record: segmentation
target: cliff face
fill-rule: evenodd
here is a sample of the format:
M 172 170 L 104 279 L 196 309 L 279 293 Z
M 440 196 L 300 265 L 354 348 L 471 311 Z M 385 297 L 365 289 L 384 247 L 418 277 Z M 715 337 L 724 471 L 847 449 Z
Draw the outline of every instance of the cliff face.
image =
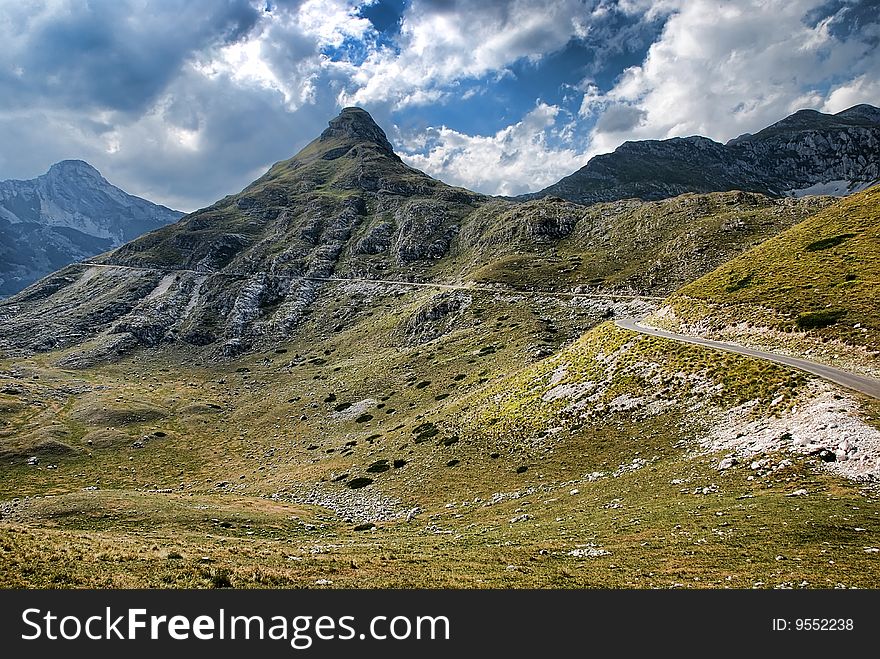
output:
M 728 143 L 727 147 L 760 178 L 771 192 L 799 196 L 804 194 L 827 193 L 845 194 L 861 190 L 880 180 L 880 109 L 861 104 L 832 116 L 809 110 L 803 110 L 753 135 L 742 136 Z

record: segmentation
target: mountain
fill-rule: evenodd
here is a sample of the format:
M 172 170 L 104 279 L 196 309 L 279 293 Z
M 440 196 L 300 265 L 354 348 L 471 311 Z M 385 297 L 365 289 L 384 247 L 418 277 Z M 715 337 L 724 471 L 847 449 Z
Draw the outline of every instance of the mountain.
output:
M 553 197 L 515 203 L 450 187 L 404 165 L 367 112 L 349 107 L 309 146 L 236 194 L 84 263 L 68 265 L 0 304 L 0 587 L 198 588 L 321 587 L 490 588 L 875 587 L 880 571 L 873 548 L 880 547 L 876 482 L 880 474 L 880 403 L 779 364 L 629 331 L 613 322 L 673 305 L 676 291 L 731 263 L 750 270 L 731 283 L 757 293 L 788 285 L 786 294 L 808 303 L 811 284 L 824 303 L 850 312 L 822 349 L 832 351 L 871 310 L 872 250 L 874 189 L 847 197 L 774 197 L 742 190 L 685 195 L 657 201 L 621 200 L 584 206 Z M 720 298 L 727 319 L 736 320 L 738 306 Z
M 0 181 L 0 296 L 15 293 L 39 278 L 72 262 L 98 254 L 180 218 L 184 214 L 128 194 L 111 184 L 92 166 L 81 160 L 66 160 L 52 165 L 46 174 L 27 181 L 12 180 Z
M 274 164 L 267 173 L 240 192 L 97 258 L 100 263 L 142 268 L 138 270 L 91 268 L 84 277 L 81 266 L 64 269 L 9 300 L 16 303 L 47 299 L 54 327 L 43 332 L 33 316 L 34 328 L 42 336 L 31 345 L 53 347 L 79 341 L 98 332 L 108 331 L 113 343 L 149 345 L 178 340 L 194 345 L 219 344 L 226 354 L 235 354 L 258 342 L 287 336 L 303 319 L 322 285 L 313 279 L 330 275 L 415 278 L 448 252 L 461 220 L 486 198 L 466 190 L 450 187 L 404 164 L 368 113 L 358 108 L 346 108 L 321 135 L 291 159 Z M 21 321 L 39 305 L 27 304 L 16 320 Z
M 858 105 L 833 115 L 824 114 L 813 110 L 801 110 L 753 135 L 745 134 L 722 144 L 700 136 L 660 140 L 625 142 L 612 153 L 595 156 L 583 168 L 541 191 L 519 197 L 525 199 L 555 196 L 584 204 L 628 198 L 655 200 L 690 192 L 708 192 L 738 189 L 771 195 L 846 194 L 866 188 L 880 180 L 880 109 L 869 105 Z
M 95 342 L 95 358 L 112 357 L 133 349 L 172 343 L 205 347 L 229 356 L 291 338 L 310 316 L 327 307 L 320 294 L 330 278 L 462 283 L 566 291 L 580 284 L 662 295 L 720 265 L 723 259 L 747 249 L 758 239 L 782 230 L 816 209 L 822 201 L 775 201 L 760 195 L 737 193 L 643 205 L 635 200 L 587 208 L 552 197 L 519 204 L 495 199 L 442 183 L 404 164 L 368 113 L 358 108 L 346 108 L 317 139 L 238 193 L 96 258 L 93 266 L 74 265 L 56 272 L 1 305 L 8 328 L 0 346 L 10 350 L 48 350 Z M 436 320 L 451 313 L 455 301 L 422 311 Z

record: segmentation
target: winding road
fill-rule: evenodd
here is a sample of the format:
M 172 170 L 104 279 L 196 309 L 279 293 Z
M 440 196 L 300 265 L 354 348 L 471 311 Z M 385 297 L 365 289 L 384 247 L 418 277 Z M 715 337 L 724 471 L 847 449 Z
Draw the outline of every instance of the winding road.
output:
M 627 317 L 615 320 L 615 325 L 621 328 L 647 335 L 739 354 L 776 363 L 803 371 L 864 394 L 880 399 L 880 380 L 873 378 L 859 375 L 827 365 L 784 355 L 764 351 L 733 344 L 674 333 L 642 325 L 635 318 Z
M 827 365 L 807 360 L 718 341 L 674 333 L 642 325 L 634 317 L 622 317 L 614 321 L 617 327 L 638 333 L 729 352 L 772 362 L 800 370 L 880 400 L 880 379 L 859 375 Z M 660 300 L 664 298 L 641 295 L 524 291 L 477 285 L 353 278 L 304 276 L 300 279 L 320 282 L 367 283 L 398 285 L 446 290 L 460 290 L 497 293 L 505 293 L 572 298 L 641 299 Z M 152 268 L 82 261 L 71 265 L 99 268 L 158 271 L 166 273 L 179 272 L 240 278 L 245 278 L 254 274 L 218 271 L 208 272 L 185 269 L 172 269 Z

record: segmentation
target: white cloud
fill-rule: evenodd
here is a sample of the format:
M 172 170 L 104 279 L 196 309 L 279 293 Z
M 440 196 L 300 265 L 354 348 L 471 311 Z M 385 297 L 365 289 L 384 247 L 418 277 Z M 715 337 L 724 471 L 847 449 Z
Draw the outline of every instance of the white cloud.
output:
M 593 116 L 604 104 L 604 98 L 597 85 L 590 83 L 585 83 L 583 97 L 579 112 L 579 116 L 587 118 Z
M 388 103 L 397 108 L 433 102 L 449 91 L 443 89 L 456 81 L 493 74 L 503 75 L 505 67 L 523 58 L 536 60 L 563 47 L 574 37 L 587 36 L 595 3 L 588 0 L 521 0 L 473 3 L 450 12 L 441 2 L 436 4 L 415 0 L 404 14 L 397 48 L 376 48 L 361 65 L 335 64 L 349 76 L 352 84 L 341 95 L 342 104 Z
M 320 46 L 329 46 L 340 47 L 347 38 L 362 40 L 369 33 L 373 31 L 372 25 L 369 20 L 358 15 L 358 11 L 361 5 L 374 4 L 370 2 L 358 2 L 350 0 L 309 0 L 301 5 L 295 15 L 295 20 L 300 29 L 306 34 L 316 38 Z
M 571 148 L 558 148 L 550 145 L 567 126 L 557 126 L 560 108 L 539 102 L 520 122 L 508 126 L 489 136 L 469 135 L 444 127 L 428 129 L 427 134 L 403 141 L 402 157 L 407 163 L 449 183 L 491 194 L 514 195 L 543 188 L 582 166 L 585 162 L 584 155 Z
M 638 122 L 599 120 L 592 135 L 591 154 L 610 151 L 627 139 L 656 139 L 697 134 L 723 141 L 745 132 L 754 132 L 803 107 L 838 111 L 855 102 L 877 103 L 880 98 L 876 76 L 880 63 L 876 47 L 863 33 L 840 37 L 835 34 L 835 25 L 846 18 L 848 7 L 812 25 L 805 18 L 824 4 L 824 0 L 758 0 L 720 5 L 713 0 L 680 0 L 675 14 L 669 18 L 659 39 L 650 48 L 643 64 L 627 69 L 609 92 L 599 96 L 588 90 L 584 97 L 584 108 L 591 111 L 604 106 L 606 115 L 621 112 L 621 108 L 631 108 Z M 847 82 L 828 88 L 828 82 L 846 76 Z
M 866 74 L 857 77 L 850 81 L 837 87 L 829 94 L 822 107 L 822 112 L 836 113 L 858 104 L 865 103 L 877 105 L 880 98 L 880 80 L 871 78 Z
M 420 141 L 411 135 L 401 142 L 408 162 L 450 182 L 491 193 L 512 194 L 539 189 L 582 166 L 589 155 L 614 149 L 623 141 L 699 133 L 721 140 L 761 128 L 804 106 L 835 112 L 860 102 L 880 104 L 880 35 L 875 0 L 841 0 L 837 14 L 827 17 L 827 0 L 748 0 L 724 3 L 710 0 L 414 0 L 407 5 L 399 34 L 379 36 L 358 9 L 374 0 L 276 0 L 266 12 L 264 2 L 237 0 L 213 3 L 166 0 L 147 11 L 142 0 L 51 0 L 29 3 L 0 3 L 0 106 L 0 177 L 33 177 L 61 158 L 85 158 L 127 190 L 188 210 L 239 189 L 272 162 L 289 156 L 320 132 L 341 104 L 365 104 L 380 124 L 421 125 L 419 106 L 457 104 L 466 99 L 483 113 L 525 114 L 522 120 L 488 135 L 469 135 L 458 126 L 429 128 Z M 568 44 L 573 37 L 583 39 L 593 59 L 572 75 L 588 79 L 565 81 L 564 108 L 581 108 L 577 119 L 553 104 L 539 103 L 529 112 L 520 106 L 496 108 L 493 82 L 512 75 L 515 61 L 538 61 Z M 643 61 L 609 84 L 602 68 L 618 54 L 640 51 L 656 34 L 661 18 L 666 23 Z M 582 137 L 595 120 L 590 140 Z
M 611 88 L 604 92 L 589 78 L 578 85 L 583 93 L 579 116 L 582 121 L 597 120 L 587 142 L 572 147 L 573 122 L 556 127 L 558 108 L 541 104 L 522 121 L 489 136 L 469 135 L 444 127 L 429 129 L 427 143 L 409 142 L 407 161 L 444 180 L 492 194 L 515 194 L 539 189 L 580 168 L 590 156 L 610 151 L 630 139 L 658 139 L 697 134 L 724 141 L 745 132 L 754 132 L 806 106 L 834 113 L 858 103 L 878 104 L 880 97 L 878 30 L 869 25 L 848 31 L 837 29 L 852 16 L 853 5 L 845 5 L 833 15 L 807 20 L 826 6 L 825 0 L 752 0 L 748 2 L 719 4 L 713 0 L 664 0 L 660 2 L 633 1 L 619 4 L 616 9 L 644 16 L 669 16 L 663 30 L 640 65 L 625 70 Z M 381 100 L 399 94 L 411 72 L 404 49 L 399 57 L 389 54 L 380 84 L 362 87 L 354 96 L 376 93 Z M 491 61 L 492 30 L 484 30 L 485 52 L 479 44 L 467 61 L 453 58 L 461 75 L 480 70 L 480 61 Z M 428 80 L 439 84 L 445 73 L 425 74 Z M 603 3 L 592 14 L 597 16 L 607 9 Z M 550 146 L 561 142 L 568 145 L 562 148 Z M 469 39 L 459 31 L 456 39 Z M 559 139 L 547 140 L 551 131 Z

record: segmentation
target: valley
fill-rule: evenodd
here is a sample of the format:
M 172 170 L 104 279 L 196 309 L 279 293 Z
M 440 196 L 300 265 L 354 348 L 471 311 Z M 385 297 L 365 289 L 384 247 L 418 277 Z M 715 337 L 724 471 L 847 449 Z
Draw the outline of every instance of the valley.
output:
M 689 193 L 656 200 L 618 199 L 586 206 L 554 197 L 513 202 L 447 186 L 400 162 L 382 130 L 362 110 L 347 109 L 311 144 L 240 192 L 105 254 L 61 269 L 0 304 L 0 583 L 3 587 L 312 588 L 840 588 L 877 586 L 880 534 L 880 400 L 788 366 L 637 331 L 628 319 L 672 332 L 810 359 L 877 383 L 877 186 L 841 199 L 820 196 L 788 197 L 735 190 Z

